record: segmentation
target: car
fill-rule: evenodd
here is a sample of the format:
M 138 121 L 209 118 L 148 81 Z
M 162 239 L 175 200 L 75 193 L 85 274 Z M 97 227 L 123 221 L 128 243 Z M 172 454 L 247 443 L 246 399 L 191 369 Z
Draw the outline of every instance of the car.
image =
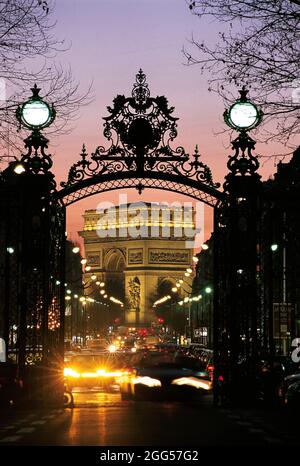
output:
M 66 388 L 71 391 L 76 387 L 81 387 L 90 388 L 99 387 L 107 389 L 114 385 L 117 377 L 121 375 L 120 370 L 122 363 L 120 362 L 115 354 L 106 353 L 101 354 L 97 353 L 75 355 L 65 363 L 64 373 Z
M 291 383 L 288 387 L 284 396 L 284 402 L 287 407 L 292 408 L 299 408 L 300 406 L 300 379 L 295 382 Z
M 213 350 L 206 348 L 201 345 L 197 346 L 192 344 L 188 350 L 188 354 L 196 358 L 201 362 L 202 366 L 202 370 L 206 371 L 212 381 L 213 379 L 214 369 L 213 354 Z
M 291 385 L 295 383 L 300 382 L 300 372 L 298 373 L 292 374 L 285 377 L 279 387 L 278 391 L 279 399 L 284 402 L 285 402 L 285 397 L 288 390 Z
M 191 343 L 188 347 L 188 353 L 189 351 L 192 355 L 196 350 L 197 353 L 197 350 L 205 350 L 206 348 L 207 347 L 203 344 L 197 343 Z
M 201 370 L 202 365 L 197 359 L 174 353 L 169 353 L 156 351 L 154 352 L 149 352 L 136 355 L 131 358 L 131 366 L 126 368 L 119 379 L 121 396 L 123 400 L 138 400 L 164 398 L 179 399 L 189 399 L 194 395 L 212 390 L 212 383 L 207 373 Z

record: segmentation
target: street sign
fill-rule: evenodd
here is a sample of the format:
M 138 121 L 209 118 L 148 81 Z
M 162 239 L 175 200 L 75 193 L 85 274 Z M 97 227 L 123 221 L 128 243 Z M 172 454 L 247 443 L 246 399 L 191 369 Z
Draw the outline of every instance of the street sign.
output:
M 199 327 L 201 328 L 194 329 L 194 337 L 200 337 L 207 336 L 208 332 L 207 331 L 207 327 Z

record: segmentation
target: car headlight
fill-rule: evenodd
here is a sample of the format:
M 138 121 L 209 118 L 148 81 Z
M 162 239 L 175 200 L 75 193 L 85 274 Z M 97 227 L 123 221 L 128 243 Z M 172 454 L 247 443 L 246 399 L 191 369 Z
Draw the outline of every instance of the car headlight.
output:
M 141 384 L 145 385 L 149 387 L 161 387 L 161 383 L 160 380 L 145 376 L 143 377 L 136 377 L 133 381 L 134 384 Z
M 213 387 L 211 381 L 198 379 L 194 377 L 181 377 L 183 378 L 174 379 L 172 382 L 173 385 L 178 385 L 180 386 L 185 385 L 193 387 L 199 389 L 209 390 Z
M 80 376 L 80 374 L 71 368 L 64 368 L 64 376 L 69 377 L 79 378 Z
M 117 350 L 117 349 L 116 345 L 112 344 L 108 347 L 108 351 L 111 353 L 115 353 Z

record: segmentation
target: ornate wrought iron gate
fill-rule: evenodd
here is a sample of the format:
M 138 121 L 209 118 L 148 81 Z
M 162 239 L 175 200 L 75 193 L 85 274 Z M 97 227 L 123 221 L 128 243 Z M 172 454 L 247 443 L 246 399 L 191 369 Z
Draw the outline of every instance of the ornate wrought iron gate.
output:
M 47 399 L 49 395 L 49 379 L 53 385 L 53 399 L 59 400 L 62 394 L 63 336 L 65 292 L 64 282 L 65 208 L 74 202 L 97 193 L 116 189 L 135 188 L 140 193 L 146 188 L 155 188 L 183 194 L 201 201 L 215 209 L 214 250 L 214 318 L 215 380 L 225 379 L 232 395 L 243 376 L 250 388 L 254 379 L 257 362 L 266 344 L 266 330 L 261 304 L 260 264 L 262 183 L 257 173 L 258 161 L 252 153 L 255 143 L 244 130 L 233 143 L 234 154 L 230 157 L 224 191 L 218 190 L 219 185 L 213 182 L 210 169 L 201 160 L 197 149 L 190 157 L 181 146 L 173 150 L 169 144 L 177 137 L 176 120 L 165 96 L 151 97 L 144 73 L 140 70 L 137 75 L 131 96 L 118 95 L 108 110 L 110 115 L 104 119 L 104 134 L 110 143 L 108 150 L 99 145 L 89 158 L 84 145 L 79 161 L 71 167 L 68 178 L 60 190 L 56 189 L 54 176 L 51 172 L 51 156 L 46 154 L 47 140 L 37 128 L 24 142 L 28 152 L 18 161 L 14 162 L 1 174 L 0 187 L 0 264 L 1 268 L 0 335 L 7 342 L 7 353 L 17 364 L 31 398 Z M 35 376 L 44 370 L 43 384 L 34 382 Z M 40 99 L 34 87 L 35 99 Z

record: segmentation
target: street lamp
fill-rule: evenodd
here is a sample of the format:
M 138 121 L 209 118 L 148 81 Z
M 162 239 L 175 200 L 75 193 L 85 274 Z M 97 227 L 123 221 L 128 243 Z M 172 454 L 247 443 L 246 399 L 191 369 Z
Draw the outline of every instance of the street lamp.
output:
M 14 172 L 18 175 L 20 175 L 26 171 L 24 165 L 21 163 L 17 163 L 14 168 Z
M 54 121 L 56 114 L 54 107 L 49 105 L 47 102 L 43 101 L 39 94 L 40 90 L 35 83 L 34 88 L 31 88 L 32 96 L 25 102 L 17 108 L 16 112 L 16 116 L 20 124 L 31 130 L 39 130 L 45 128 L 50 125 Z
M 272 244 L 271 246 L 271 250 L 274 252 L 278 250 L 278 244 Z
M 244 85 L 243 88 L 239 91 L 241 96 L 230 108 L 225 110 L 224 114 L 223 114 L 225 122 L 231 128 L 241 132 L 249 130 L 254 128 L 258 126 L 262 120 L 263 112 L 253 103 L 246 97 L 248 92 Z

